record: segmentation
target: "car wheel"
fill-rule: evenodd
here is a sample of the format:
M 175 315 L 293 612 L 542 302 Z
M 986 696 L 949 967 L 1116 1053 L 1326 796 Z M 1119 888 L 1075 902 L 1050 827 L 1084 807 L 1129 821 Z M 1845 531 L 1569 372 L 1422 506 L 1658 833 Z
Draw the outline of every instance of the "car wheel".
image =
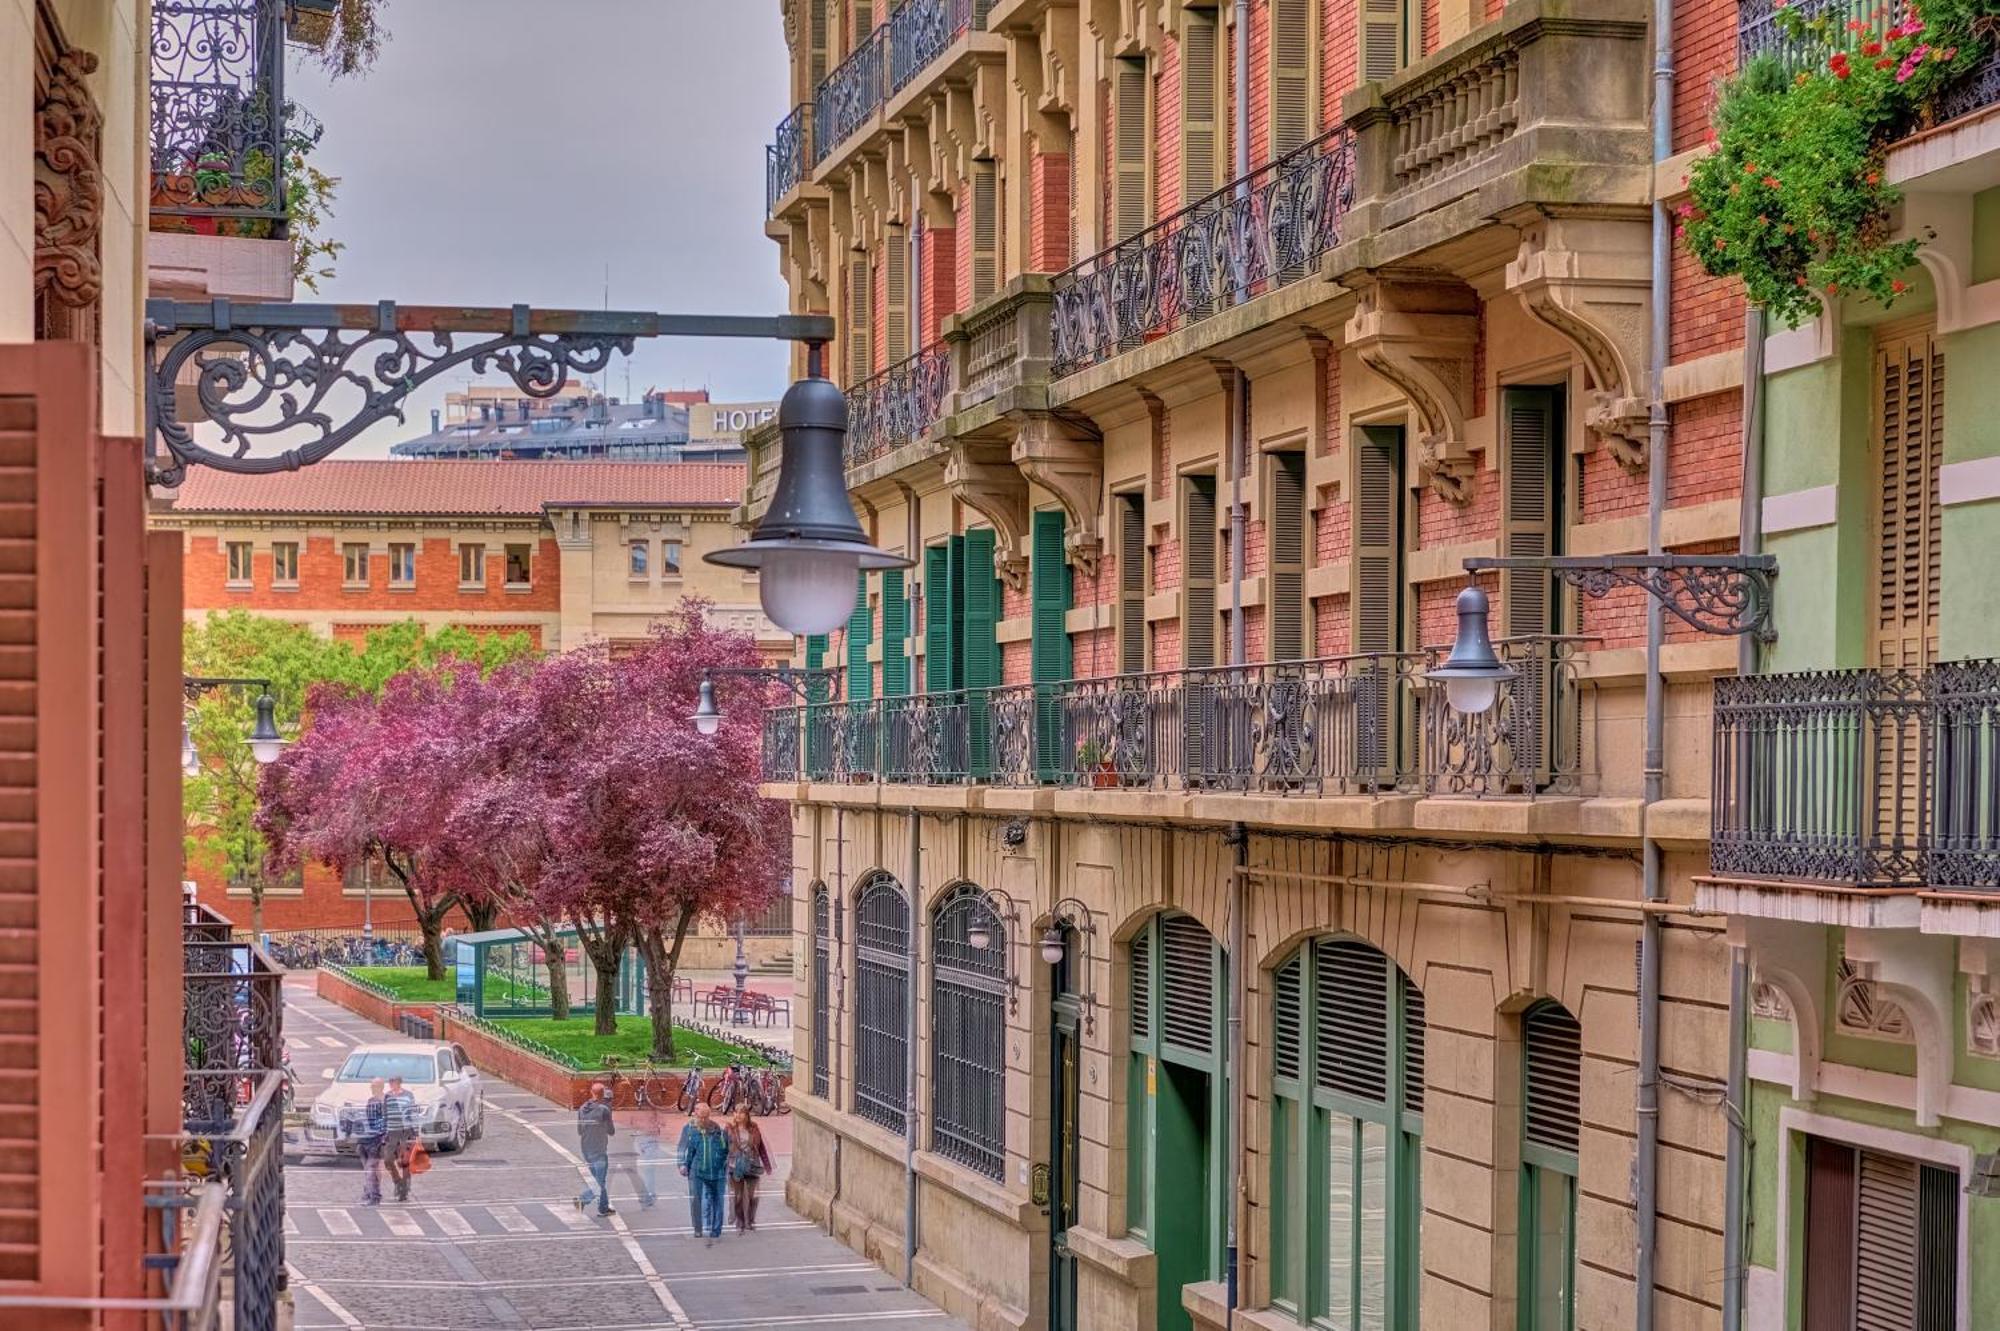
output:
M 483 1099 L 479 1107 L 479 1113 L 467 1135 L 467 1141 L 476 1141 L 483 1138 L 485 1114 Z
M 463 1113 L 461 1111 L 454 1116 L 452 1132 L 442 1147 L 446 1153 L 455 1153 L 462 1151 L 467 1139 Z

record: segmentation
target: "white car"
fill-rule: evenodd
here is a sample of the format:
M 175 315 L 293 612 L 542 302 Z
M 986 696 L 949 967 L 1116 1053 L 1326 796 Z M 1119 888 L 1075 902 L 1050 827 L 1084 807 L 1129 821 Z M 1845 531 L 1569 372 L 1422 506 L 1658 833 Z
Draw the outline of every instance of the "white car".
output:
M 338 1070 L 328 1069 L 322 1074 L 332 1083 L 314 1102 L 302 1142 L 308 1151 L 355 1154 L 356 1140 L 340 1130 L 344 1111 L 351 1120 L 368 1102 L 372 1080 L 399 1076 L 416 1101 L 419 1134 L 427 1149 L 454 1152 L 482 1135 L 484 1124 L 483 1082 L 460 1046 L 453 1043 L 429 1041 L 396 1041 L 361 1046 L 352 1051 Z

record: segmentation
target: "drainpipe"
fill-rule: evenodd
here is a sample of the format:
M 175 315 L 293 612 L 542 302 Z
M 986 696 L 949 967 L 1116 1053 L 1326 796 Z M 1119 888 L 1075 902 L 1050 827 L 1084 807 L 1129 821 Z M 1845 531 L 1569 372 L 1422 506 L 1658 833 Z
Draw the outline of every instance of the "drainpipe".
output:
M 1245 574 L 1247 518 L 1241 481 L 1248 462 L 1248 379 L 1239 368 L 1232 371 L 1232 400 L 1230 408 L 1229 437 L 1231 489 L 1230 518 L 1230 612 L 1229 663 L 1240 667 L 1246 658 L 1242 588 Z M 1248 98 L 1250 61 L 1248 0 L 1233 0 L 1234 107 L 1233 166 L 1239 203 L 1248 201 L 1247 177 L 1250 171 Z
M 1233 848 L 1236 871 L 1231 878 L 1227 927 L 1228 1003 L 1226 1021 L 1226 1071 L 1229 1099 L 1225 1144 L 1229 1175 L 1228 1192 L 1229 1201 L 1225 1280 L 1228 1327 L 1234 1327 L 1234 1312 L 1239 1302 L 1240 1219 L 1246 1203 L 1241 1148 L 1244 1139 L 1243 1050 L 1243 1015 L 1247 991 L 1246 934 L 1248 835 L 1245 823 L 1232 822 L 1227 840 Z
M 1749 960 L 1743 948 L 1731 947 L 1730 1036 L 1727 1065 L 1724 1254 L 1722 1331 L 1741 1331 L 1745 1280 L 1746 1220 L 1744 1181 L 1748 1144 L 1746 1115 Z M 1761 553 L 1761 472 L 1763 445 L 1763 311 L 1752 305 L 1745 318 L 1743 451 L 1739 548 L 1743 554 Z M 1759 648 L 1753 634 L 1739 636 L 1739 674 L 1757 673 Z
M 906 1288 L 913 1287 L 917 1239 L 918 1186 L 915 1161 L 918 1129 L 917 1096 L 920 974 L 920 864 L 920 815 L 914 807 L 907 814 L 911 846 L 907 886 L 909 906 L 908 955 L 908 989 L 906 1043 L 906 1108 L 905 1163 L 906 1202 L 904 1245 Z
M 844 1043 L 833 1038 L 844 1031 L 845 970 L 844 965 L 844 913 L 847 891 L 844 869 L 844 807 L 836 806 L 835 813 L 836 851 L 834 893 L 830 905 L 832 936 L 829 964 L 830 977 L 834 984 L 833 1001 L 829 1003 L 827 1017 L 833 1028 L 827 1032 L 828 1070 L 828 1091 L 831 1104 L 837 1107 L 842 1103 L 840 1073 Z M 841 1194 L 844 1134 L 835 1131 L 833 1135 L 833 1177 L 826 1218 L 826 1228 L 829 1238 L 835 1234 L 835 1211 Z
M 1638 1140 L 1635 1173 L 1635 1331 L 1652 1331 L 1654 1325 L 1659 1121 L 1661 917 L 1651 912 L 1642 917 L 1639 970 L 1639 1066 L 1636 1111 Z M 1671 326 L 1671 226 L 1656 181 L 1652 206 L 1649 447 L 1648 452 L 1648 553 L 1661 554 L 1668 471 L 1668 426 L 1664 386 Z M 1659 599 L 1647 597 L 1643 800 L 1648 809 L 1662 798 L 1664 782 L 1663 679 L 1660 668 L 1665 623 Z M 1654 162 L 1663 161 L 1672 154 L 1673 0 L 1653 0 L 1654 55 L 1652 120 Z M 1652 836 L 1649 816 L 1642 837 L 1643 895 L 1648 902 L 1665 899 L 1661 849 Z

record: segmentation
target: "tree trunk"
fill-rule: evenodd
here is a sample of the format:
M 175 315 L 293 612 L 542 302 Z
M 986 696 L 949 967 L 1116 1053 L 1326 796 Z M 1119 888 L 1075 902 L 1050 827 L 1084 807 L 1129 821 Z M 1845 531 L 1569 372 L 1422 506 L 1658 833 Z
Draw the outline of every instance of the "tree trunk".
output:
M 449 895 L 428 907 L 423 904 L 412 882 L 414 863 L 402 864 L 392 852 L 384 849 L 382 853 L 383 862 L 404 890 L 421 933 L 428 978 L 433 981 L 445 979 L 445 971 L 442 952 L 442 926 L 446 915 L 459 903 L 456 895 Z
M 498 903 L 484 903 L 462 902 L 461 907 L 467 919 L 471 932 L 484 932 L 495 928 L 500 909 Z
M 673 985 L 683 944 L 690 921 L 689 915 L 684 911 L 675 927 L 670 945 L 663 931 L 655 927 L 644 931 L 640 943 L 646 961 L 649 1013 L 652 1029 L 651 1058 L 658 1063 L 670 1066 L 673 1059 L 673 1024 L 671 1010 Z
M 596 1034 L 615 1036 L 618 1031 L 618 964 L 624 957 L 628 935 L 623 923 L 612 923 L 598 930 L 582 918 L 576 921 L 576 938 L 584 947 L 584 955 L 590 958 L 590 968 L 598 973 L 598 990 L 596 994 Z
M 442 952 L 441 921 L 435 914 L 418 912 L 418 921 L 422 935 L 422 947 L 428 978 L 434 981 L 444 979 L 445 969 Z
M 263 895 L 261 889 L 252 889 L 252 907 L 251 928 L 253 940 L 261 943 L 264 934 L 263 923 Z
M 523 931 L 533 938 L 541 949 L 548 982 L 552 1020 L 567 1021 L 571 1016 L 571 999 L 567 979 L 565 945 L 552 924 L 523 924 Z

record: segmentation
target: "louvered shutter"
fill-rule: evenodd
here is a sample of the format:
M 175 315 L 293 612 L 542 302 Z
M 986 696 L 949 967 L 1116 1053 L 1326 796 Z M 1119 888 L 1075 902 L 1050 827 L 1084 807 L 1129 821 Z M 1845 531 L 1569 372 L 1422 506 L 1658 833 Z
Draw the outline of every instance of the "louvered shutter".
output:
M 1397 975 L 1401 1001 L 1401 1045 L 1402 1079 L 1401 1108 L 1405 1114 L 1422 1115 L 1424 1107 L 1427 1026 L 1425 1002 L 1422 990 L 1398 970 Z
M 872 373 L 870 267 L 865 254 L 857 253 L 850 257 L 846 298 L 846 334 L 848 350 L 848 387 L 854 387 L 869 378 Z
M 1957 1326 L 1957 1290 L 1956 1267 L 1958 1248 L 1960 1177 L 1955 1170 L 1926 1165 L 1919 1170 L 1919 1218 L 1920 1252 L 1917 1279 L 1917 1331 L 1954 1331 Z
M 867 652 L 872 641 L 873 619 L 871 608 L 868 603 L 866 573 L 857 574 L 856 602 L 849 619 L 846 632 L 847 696 L 850 701 L 865 701 L 873 698 L 873 673 Z
M 1002 684 L 1002 665 L 996 630 L 1002 609 L 994 559 L 997 539 L 995 531 L 981 527 L 964 534 L 964 560 L 961 576 L 963 611 L 962 686 L 966 691 L 969 758 L 974 776 L 984 776 L 991 772 L 990 717 L 990 690 Z
M 1856 1219 L 1854 1331 L 1915 1331 L 1918 1242 L 1918 1168 L 1915 1161 L 1864 1151 L 1859 1154 Z
M 1270 454 L 1270 501 L 1266 527 L 1268 572 L 1267 619 L 1267 650 L 1270 661 L 1303 659 L 1311 654 L 1306 649 L 1306 606 L 1304 592 L 1305 539 L 1304 533 L 1305 457 L 1301 451 Z
M 1389 1013 L 1388 1002 L 1389 958 L 1372 947 L 1351 940 L 1329 939 L 1315 943 L 1314 972 L 1315 1076 L 1318 1086 L 1376 1103 L 1388 1102 Z
M 1184 518 L 1182 536 L 1183 619 L 1182 630 L 1183 665 L 1190 670 L 1215 666 L 1217 658 L 1217 632 L 1216 583 L 1218 538 L 1215 477 L 1211 475 L 1185 477 Z
M 1282 1080 L 1296 1081 L 1302 1076 L 1302 955 L 1296 955 L 1274 972 L 1273 997 L 1273 1076 Z
M 1218 27 L 1214 11 L 1187 10 L 1181 38 L 1181 184 L 1183 205 L 1202 199 L 1219 188 L 1220 100 L 1218 93 Z
M 1393 78 L 1408 61 L 1405 40 L 1406 23 L 1405 12 L 1406 0 L 1361 0 L 1361 75 L 1363 82 L 1378 82 Z
M 807 705 L 801 755 L 805 773 L 811 775 L 823 772 L 831 757 L 822 730 L 824 712 L 820 705 L 830 701 L 832 681 L 825 677 L 809 677 L 807 685 Z M 829 642 L 828 634 L 809 635 L 805 640 L 805 665 L 810 672 L 825 668 Z
M 971 269 L 972 288 L 971 299 L 975 305 L 993 295 L 998 287 L 1000 270 L 998 176 L 996 163 L 990 160 L 977 160 L 973 163 L 972 186 L 972 208 L 973 242 Z
M 1143 673 L 1146 667 L 1146 562 L 1144 496 L 1141 492 L 1118 495 L 1115 500 L 1118 516 L 1118 623 L 1120 672 L 1128 674 Z
M 1148 1044 L 1153 1036 L 1152 1012 L 1153 1008 L 1152 980 L 1153 968 L 1153 951 L 1156 941 L 1156 929 L 1150 926 L 1133 938 L 1130 950 L 1131 967 L 1130 1004 L 1130 1023 L 1132 1040 L 1135 1046 Z
M 1312 136 L 1312 19 L 1314 7 L 1308 0 L 1271 0 L 1270 35 L 1272 69 L 1270 81 L 1271 110 L 1270 125 L 1272 157 L 1280 157 L 1303 146 Z
M 926 601 L 924 627 L 925 657 L 925 691 L 939 693 L 950 690 L 950 643 L 951 599 L 947 549 L 944 545 L 925 548 L 923 588 Z
M 1522 1019 L 1524 1070 L 1523 1105 L 1523 1137 L 1528 1143 L 1574 1156 L 1579 1151 L 1580 1121 L 1581 1033 L 1578 1021 L 1559 1004 L 1544 1001 L 1529 1010 Z
M 852 0 L 853 12 L 853 42 L 857 47 L 871 33 L 874 27 L 872 0 Z
M 1149 139 L 1146 110 L 1148 83 L 1146 68 L 1142 61 L 1117 60 L 1114 84 L 1114 199 L 1113 238 L 1119 241 L 1126 240 L 1147 226 L 1148 160 Z
M 911 354 L 909 335 L 909 293 L 908 270 L 909 257 L 907 235 L 901 228 L 890 228 L 884 255 L 886 363 L 892 365 L 899 363 Z
M 1936 658 L 1940 579 L 1939 469 L 1942 457 L 1944 358 L 1927 330 L 1881 342 L 1875 353 L 1880 465 L 1877 493 L 1878 542 L 1872 653 L 1875 664 L 1888 669 L 1920 670 Z
M 1032 517 L 1030 575 L 1031 623 L 1031 679 L 1035 687 L 1035 744 L 1037 769 L 1043 780 L 1052 780 L 1070 770 L 1072 755 L 1062 743 L 1059 686 L 1072 678 L 1072 650 L 1065 620 L 1070 603 L 1070 585 L 1064 549 L 1065 516 L 1061 510 L 1037 510 Z
M 1403 647 L 1402 613 L 1404 573 L 1402 506 L 1402 432 L 1400 428 L 1365 427 L 1355 439 L 1354 492 L 1350 508 L 1353 545 L 1350 605 L 1352 651 L 1358 654 L 1395 652 Z M 1379 670 L 1363 670 L 1355 689 L 1355 769 L 1360 775 L 1390 778 L 1395 756 L 1393 666 L 1385 661 Z
M 1544 558 L 1555 553 L 1555 397 L 1549 389 L 1509 388 L 1502 395 L 1506 453 L 1502 523 L 1502 553 L 1511 557 Z M 1533 651 L 1519 662 L 1520 677 L 1512 684 L 1511 738 L 1516 748 L 1516 769 L 1531 774 L 1537 787 L 1548 779 L 1552 680 L 1547 652 Z M 1501 621 L 1505 636 L 1548 634 L 1556 630 L 1554 576 L 1541 570 L 1516 569 L 1501 573 Z
M 904 593 L 904 572 L 900 569 L 883 571 L 881 587 L 882 609 L 882 692 L 884 697 L 900 697 L 910 693 L 909 657 L 907 651 L 907 603 Z
M 826 77 L 828 66 L 828 20 L 827 7 L 830 0 L 808 0 L 809 16 L 809 78 L 812 89 L 816 90 Z
M 1163 1050 L 1177 1049 L 1204 1061 L 1215 1053 L 1218 984 L 1216 949 L 1212 936 L 1190 915 L 1170 915 L 1161 919 L 1161 1035 Z
M 950 592 L 946 606 L 947 640 L 947 689 L 963 689 L 965 682 L 965 577 L 966 563 L 963 535 L 954 535 L 947 541 L 947 585 Z

